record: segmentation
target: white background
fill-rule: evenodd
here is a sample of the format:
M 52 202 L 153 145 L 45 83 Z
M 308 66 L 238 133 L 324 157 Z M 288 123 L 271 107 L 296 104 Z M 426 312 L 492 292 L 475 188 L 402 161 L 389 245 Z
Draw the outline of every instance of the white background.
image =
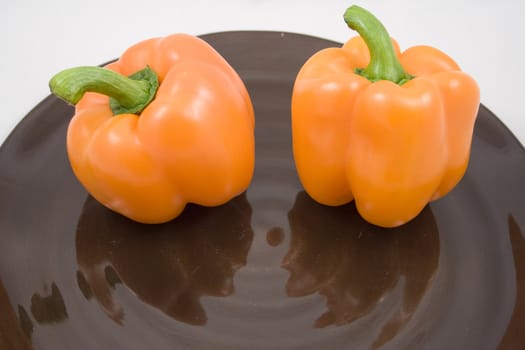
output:
M 49 94 L 48 81 L 53 74 L 63 69 L 80 65 L 97 65 L 118 57 L 128 46 L 146 38 L 184 32 L 195 35 L 232 30 L 270 30 L 301 33 L 343 42 L 355 34 L 347 28 L 342 18 L 345 9 L 354 3 L 369 9 L 384 23 L 392 36 L 396 38 L 403 49 L 416 44 L 426 44 L 440 48 L 454 58 L 462 68 L 477 80 L 481 90 L 481 102 L 495 113 L 525 145 L 525 114 L 523 110 L 525 99 L 525 0 L 478 1 L 424 0 L 371 1 L 299 0 L 194 0 L 190 1 L 132 0 L 81 0 L 0 0 L 1 83 L 0 144 L 16 125 L 35 105 Z

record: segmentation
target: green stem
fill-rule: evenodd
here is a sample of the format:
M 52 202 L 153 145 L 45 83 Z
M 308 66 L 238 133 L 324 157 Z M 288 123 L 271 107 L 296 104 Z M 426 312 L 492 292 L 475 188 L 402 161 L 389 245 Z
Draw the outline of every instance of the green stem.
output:
M 370 61 L 367 67 L 356 69 L 356 73 L 362 75 L 371 81 L 388 80 L 400 85 L 406 82 L 413 77 L 405 72 L 398 59 L 392 43 L 391 38 L 387 31 L 380 21 L 372 14 L 363 8 L 353 5 L 347 9 L 344 15 L 344 20 L 351 29 L 357 31 L 363 39 L 368 47 L 370 54 Z
M 55 75 L 50 81 L 49 85 L 52 93 L 69 103 L 76 104 L 86 92 L 94 92 L 103 94 L 110 97 L 110 104 L 113 114 L 135 113 L 140 113 L 153 99 L 157 90 L 159 85 L 156 73 L 148 67 L 133 74 L 127 77 L 107 69 L 99 67 L 77 67 L 64 70 Z

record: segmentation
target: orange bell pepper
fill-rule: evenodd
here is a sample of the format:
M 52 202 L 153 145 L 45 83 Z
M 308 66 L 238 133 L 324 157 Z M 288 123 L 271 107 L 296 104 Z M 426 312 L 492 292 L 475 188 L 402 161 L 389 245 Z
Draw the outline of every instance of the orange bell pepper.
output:
M 64 70 L 51 79 L 50 86 L 52 92 L 68 102 L 76 105 L 75 114 L 69 125 L 67 133 L 67 151 L 73 171 L 80 182 L 93 197 L 107 207 L 133 220 L 144 223 L 162 223 L 177 217 L 189 201 L 204 206 L 215 206 L 223 204 L 244 191 L 251 181 L 254 167 L 254 115 L 251 100 L 241 79 L 225 59 L 203 40 L 186 34 L 176 34 L 166 37 L 146 40 L 131 47 L 115 62 L 104 67 L 80 67 Z
M 475 81 L 460 69 L 452 59 L 437 49 L 427 46 L 414 46 L 402 53 L 377 18 L 363 8 L 352 6 L 344 14 L 346 24 L 360 34 L 339 48 L 327 48 L 316 53 L 307 60 L 297 75 L 292 94 L 292 129 L 294 157 L 298 174 L 307 193 L 315 200 L 325 205 L 338 206 L 354 200 L 360 215 L 370 223 L 385 227 L 399 226 L 414 218 L 430 201 L 440 198 L 452 190 L 464 175 L 469 159 L 473 129 L 480 101 L 479 89 Z

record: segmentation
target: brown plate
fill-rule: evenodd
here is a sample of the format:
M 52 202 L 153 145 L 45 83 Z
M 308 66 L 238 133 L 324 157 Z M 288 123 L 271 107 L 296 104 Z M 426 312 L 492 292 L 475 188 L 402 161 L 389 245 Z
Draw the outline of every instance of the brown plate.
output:
M 24 118 L 5 142 L 0 151 L 0 348 L 12 349 L 264 349 L 525 349 L 525 344 L 525 150 L 500 121 L 482 105 L 476 125 L 470 166 L 460 185 L 448 196 L 428 206 L 413 222 L 394 230 L 380 229 L 364 222 L 357 214 L 353 204 L 333 209 L 316 204 L 303 192 L 294 170 L 290 133 L 290 98 L 294 77 L 305 60 L 318 49 L 340 44 L 313 37 L 279 32 L 227 32 L 203 36 L 237 69 L 251 93 L 256 113 L 256 170 L 252 185 L 245 194 L 218 208 L 189 207 L 180 218 L 163 225 L 139 225 L 105 209 L 86 194 L 71 172 L 65 151 L 65 132 L 73 109 L 50 95 Z

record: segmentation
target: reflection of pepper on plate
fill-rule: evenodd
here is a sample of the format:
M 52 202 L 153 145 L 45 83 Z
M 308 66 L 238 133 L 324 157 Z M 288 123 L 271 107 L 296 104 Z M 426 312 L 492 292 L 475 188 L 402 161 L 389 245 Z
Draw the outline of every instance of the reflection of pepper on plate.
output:
M 513 215 L 509 215 L 508 220 L 509 234 L 509 238 L 512 244 L 512 249 L 515 267 L 516 283 L 516 299 L 513 313 L 504 336 L 502 339 L 498 349 L 500 350 L 515 349 L 521 349 L 525 348 L 525 341 L 524 337 L 520 336 L 523 332 L 523 326 L 525 323 L 525 241 L 525 235 Z
M 379 312 L 390 315 L 381 325 L 375 343 L 379 346 L 395 336 L 411 318 L 430 285 L 438 265 L 440 247 L 438 229 L 430 207 L 426 207 L 416 219 L 400 227 L 388 229 L 369 224 L 360 217 L 353 204 L 334 208 L 318 204 L 304 192 L 300 192 L 293 207 L 289 213 L 291 236 L 290 248 L 282 262 L 283 267 L 290 272 L 286 287 L 286 294 L 291 297 L 300 297 L 316 293 L 326 296 L 326 311 L 315 322 L 316 327 L 337 326 L 351 323 L 373 312 Z M 397 298 L 394 291 L 401 288 L 400 300 L 393 304 L 387 301 Z
M 78 225 L 76 238 L 78 270 L 77 275 L 79 286 L 86 298 L 94 298 L 108 316 L 120 324 L 125 316 L 125 310 L 112 295 L 115 284 L 121 283 L 128 287 L 139 299 L 155 307 L 176 320 L 194 325 L 204 325 L 208 319 L 200 300 L 202 296 L 226 297 L 234 292 L 233 277 L 237 270 L 246 264 L 246 259 L 254 235 L 250 225 L 251 208 L 244 194 L 221 206 L 210 208 L 190 205 L 178 219 L 165 224 L 147 225 L 132 221 L 106 209 L 90 196 L 85 203 Z
M 0 349 L 8 349 L 31 350 L 33 349 L 30 339 L 32 328 L 32 324 L 29 324 L 28 329 L 24 329 L 24 325 L 19 321 L 21 309 L 25 316 L 27 315 L 24 309 L 20 305 L 18 306 L 19 312 L 19 317 L 18 319 L 7 292 L 1 279 L 0 280 L 0 306 L 1 314 L 0 321 Z

